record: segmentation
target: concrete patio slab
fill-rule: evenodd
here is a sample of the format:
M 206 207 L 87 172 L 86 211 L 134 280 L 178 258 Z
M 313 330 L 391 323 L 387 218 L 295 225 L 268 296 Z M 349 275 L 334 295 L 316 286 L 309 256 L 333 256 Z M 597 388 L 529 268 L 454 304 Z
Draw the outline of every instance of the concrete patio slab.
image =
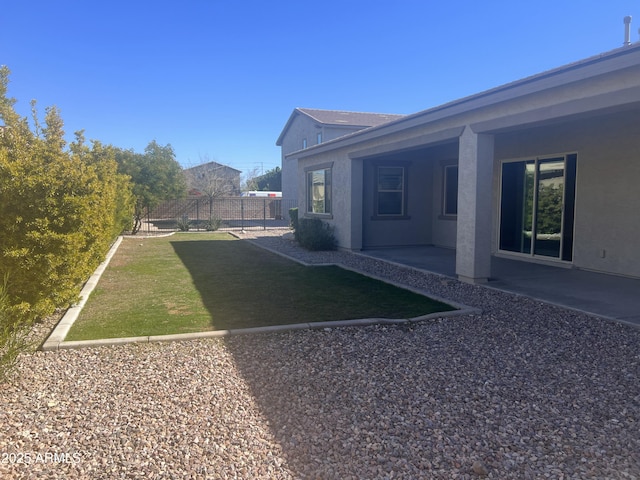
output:
M 566 268 L 516 260 L 493 256 L 492 261 L 492 276 L 486 286 L 509 292 L 612 319 L 640 327 L 640 279 L 623 277 L 571 268 Z M 387 248 L 365 250 L 361 253 L 372 257 L 450 277 L 455 278 L 455 250 L 430 246 Z

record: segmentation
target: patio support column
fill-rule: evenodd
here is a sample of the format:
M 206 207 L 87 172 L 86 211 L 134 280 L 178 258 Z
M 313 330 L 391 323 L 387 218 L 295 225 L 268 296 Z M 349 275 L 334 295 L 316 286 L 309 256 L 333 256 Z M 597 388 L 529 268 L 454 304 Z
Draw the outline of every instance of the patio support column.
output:
M 494 135 L 475 134 L 468 125 L 459 139 L 459 167 L 458 190 L 457 234 L 456 251 L 456 274 L 460 280 L 470 283 L 486 283 L 491 275 L 492 187 L 494 151 Z
M 350 221 L 350 239 L 348 248 L 352 250 L 358 251 L 362 249 L 363 239 L 362 240 L 363 230 L 363 159 L 351 159 L 351 180 L 350 207 L 349 211 L 351 216 Z

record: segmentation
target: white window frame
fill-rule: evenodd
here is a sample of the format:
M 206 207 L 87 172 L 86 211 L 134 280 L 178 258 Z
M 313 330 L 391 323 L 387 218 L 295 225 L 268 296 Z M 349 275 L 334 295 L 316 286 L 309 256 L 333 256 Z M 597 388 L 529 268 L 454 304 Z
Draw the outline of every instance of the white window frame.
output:
M 406 218 L 407 203 L 407 190 L 407 165 L 387 164 L 383 164 L 381 163 L 375 167 L 375 195 L 374 216 L 379 219 L 384 218 Z M 401 202 L 400 207 L 400 212 L 396 213 L 380 213 L 380 194 L 384 194 L 386 193 L 400 193 Z M 400 188 L 394 189 L 388 189 L 380 188 L 380 177 L 381 169 L 397 169 L 401 170 L 401 175 Z

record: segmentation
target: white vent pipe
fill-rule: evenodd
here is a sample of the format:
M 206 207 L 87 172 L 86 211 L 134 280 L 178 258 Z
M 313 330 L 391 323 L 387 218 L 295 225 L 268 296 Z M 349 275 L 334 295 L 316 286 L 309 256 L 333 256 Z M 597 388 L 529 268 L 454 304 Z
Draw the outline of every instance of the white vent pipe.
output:
M 622 45 L 627 46 L 631 44 L 631 25 L 632 17 L 630 16 L 626 16 L 625 18 L 624 16 L 625 32 L 624 43 Z

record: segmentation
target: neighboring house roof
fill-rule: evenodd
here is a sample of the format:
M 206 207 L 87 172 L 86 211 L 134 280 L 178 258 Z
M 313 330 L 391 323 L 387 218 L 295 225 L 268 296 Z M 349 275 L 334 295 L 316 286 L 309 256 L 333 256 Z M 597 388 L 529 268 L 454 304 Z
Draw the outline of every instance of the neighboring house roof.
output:
M 377 113 L 359 112 L 299 108 L 298 108 L 297 110 L 307 115 L 320 123 L 331 125 L 343 125 L 369 127 L 384 124 L 402 117 L 405 115 Z
M 595 78 L 616 69 L 632 66 L 638 66 L 638 55 L 640 51 L 640 42 L 623 47 L 519 80 L 473 95 L 409 115 L 403 116 L 396 120 L 352 133 L 305 149 L 304 153 L 296 152 L 290 153 L 304 157 L 331 150 L 340 146 L 349 145 L 446 118 L 467 113 L 476 109 L 490 107 L 502 102 L 551 89 L 590 78 Z M 638 97 L 629 97 L 619 101 L 638 102 Z
M 241 171 L 234 168 L 212 161 L 206 163 L 185 169 L 184 172 L 186 176 L 189 196 L 198 196 L 205 194 L 211 197 L 215 197 L 223 195 L 231 195 L 240 193 L 240 179 Z
M 184 169 L 186 170 L 184 171 L 197 170 L 203 169 L 208 167 L 219 168 L 223 168 L 226 170 L 233 170 L 233 171 L 238 173 L 238 174 L 242 173 L 241 170 L 236 169 L 232 167 L 227 166 L 214 161 L 210 161 L 212 162 L 205 163 Z
M 295 118 L 299 115 L 304 115 L 316 122 L 323 125 L 367 128 L 381 125 L 404 117 L 404 115 L 396 114 L 373 113 L 315 109 L 303 108 L 295 108 L 278 139 L 276 145 L 281 147 L 283 139 L 292 123 Z

